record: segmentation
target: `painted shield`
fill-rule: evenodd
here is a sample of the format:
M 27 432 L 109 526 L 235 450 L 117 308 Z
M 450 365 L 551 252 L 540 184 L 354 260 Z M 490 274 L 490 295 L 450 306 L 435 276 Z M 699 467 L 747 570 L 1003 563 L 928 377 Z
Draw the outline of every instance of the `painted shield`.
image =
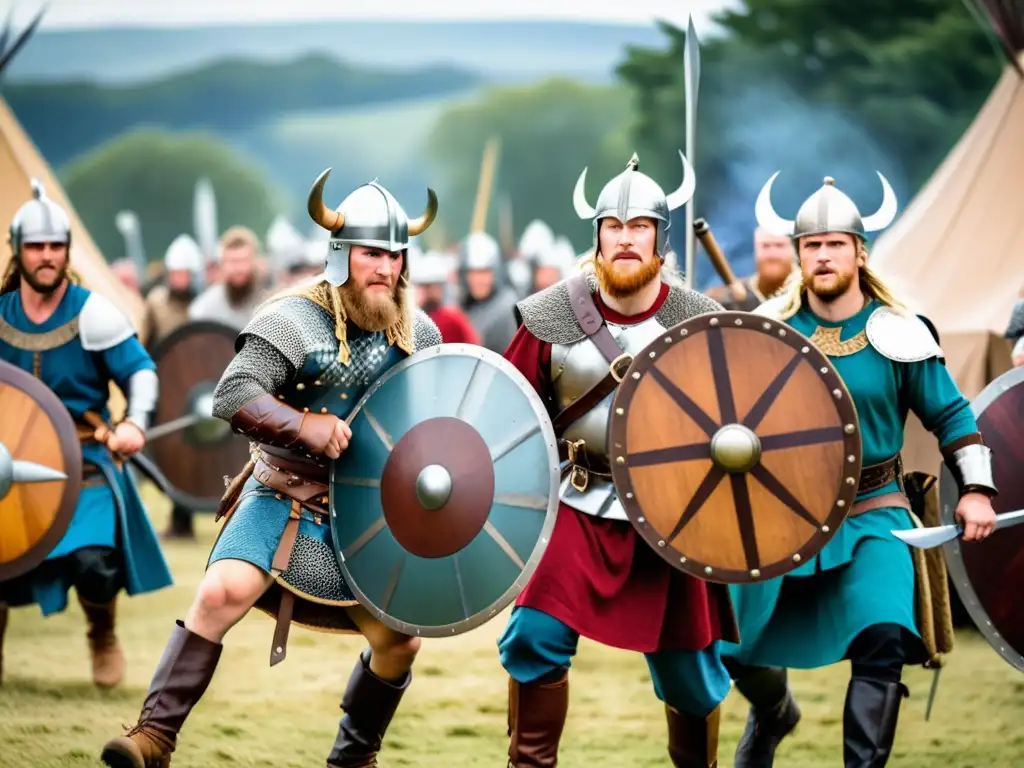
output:
M 82 485 L 82 457 L 76 428 L 71 416 L 56 395 L 40 381 L 28 373 L 0 360 L 0 581 L 6 581 L 28 572 L 40 564 L 60 541 L 66 532 L 73 516 Z
M 343 574 L 358 600 L 387 626 L 404 633 L 429 637 L 452 636 L 472 629 L 491 619 L 518 595 L 540 560 L 553 528 L 558 502 L 559 463 L 555 436 L 544 404 L 528 382 L 506 359 L 484 348 L 466 344 L 445 344 L 418 352 L 392 368 L 376 382 L 357 405 L 349 419 L 352 430 L 351 446 L 332 464 L 330 498 L 333 539 Z
M 225 489 L 224 476 L 234 476 L 249 458 L 248 439 L 232 432 L 228 422 L 212 417 L 213 391 L 235 354 L 234 344 L 239 331 L 224 324 L 208 321 L 186 323 L 157 343 L 152 353 L 160 383 L 159 398 L 147 436 L 146 451 L 168 481 L 168 493 L 175 502 L 195 511 L 214 511 Z
M 1024 606 L 1019 599 L 1018 586 L 1024 578 L 1024 525 L 1001 529 L 983 541 L 964 543 L 957 539 L 943 545 L 950 578 L 967 612 L 991 645 L 1004 659 L 1019 670 L 1024 671 Z M 1024 412 L 1024 366 L 1013 369 L 991 382 L 973 402 L 973 410 L 984 442 L 991 448 L 995 485 L 999 492 L 992 501 L 997 514 L 1024 509 L 1024 442 L 1021 438 L 1021 419 Z M 943 525 L 954 523 L 959 493 L 957 483 L 948 468 L 943 467 L 940 488 Z
M 722 583 L 748 583 L 783 575 L 819 552 L 835 533 L 853 504 L 861 467 L 861 442 L 855 405 L 831 361 L 805 337 L 785 324 L 743 312 L 723 312 L 699 316 L 674 327 L 637 355 L 616 392 L 609 431 L 613 479 L 630 521 L 655 551 L 674 567 L 705 580 Z

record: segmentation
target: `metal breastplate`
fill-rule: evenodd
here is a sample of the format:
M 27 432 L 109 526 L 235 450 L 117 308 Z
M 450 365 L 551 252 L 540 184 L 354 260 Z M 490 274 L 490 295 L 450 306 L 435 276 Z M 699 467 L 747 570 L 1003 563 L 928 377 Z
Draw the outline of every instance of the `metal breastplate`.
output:
M 582 512 L 604 518 L 626 520 L 627 516 L 618 498 L 608 470 L 608 458 L 607 431 L 613 394 L 608 396 L 587 413 L 569 425 L 562 436 L 567 442 L 583 442 L 579 449 L 585 455 L 582 463 L 598 471 L 589 471 L 585 489 L 581 491 L 571 483 L 571 475 L 562 480 L 560 499 L 569 506 Z M 552 345 L 550 373 L 558 410 L 564 409 L 603 379 L 609 369 L 609 362 L 589 337 L 571 345 Z M 608 329 L 626 354 L 635 355 L 666 331 L 655 316 L 632 325 L 608 324 Z

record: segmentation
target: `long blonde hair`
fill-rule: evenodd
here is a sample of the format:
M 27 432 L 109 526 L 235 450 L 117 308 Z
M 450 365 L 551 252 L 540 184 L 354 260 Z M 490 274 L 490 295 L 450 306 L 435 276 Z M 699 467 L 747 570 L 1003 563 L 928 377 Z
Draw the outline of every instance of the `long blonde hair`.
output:
M 879 276 L 871 270 L 867 263 L 868 251 L 863 242 L 858 240 L 858 253 L 864 260 L 864 264 L 858 267 L 859 282 L 862 293 L 901 314 L 907 311 L 906 306 L 895 297 L 891 290 Z M 782 302 L 778 318 L 785 320 L 795 315 L 802 306 L 807 288 L 804 284 L 802 270 L 799 265 L 799 247 L 797 253 L 797 268 L 793 270 L 779 294 Z

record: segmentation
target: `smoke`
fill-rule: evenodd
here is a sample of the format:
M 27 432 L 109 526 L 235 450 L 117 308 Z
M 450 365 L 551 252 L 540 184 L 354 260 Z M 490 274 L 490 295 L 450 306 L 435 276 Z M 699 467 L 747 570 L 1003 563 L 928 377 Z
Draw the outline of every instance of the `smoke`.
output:
M 739 83 L 734 77 L 726 87 L 712 92 L 702 89 L 699 121 L 710 119 L 715 129 L 704 133 L 713 144 L 704 153 L 699 142 L 697 147 L 698 165 L 715 174 L 713 179 L 702 179 L 698 174 L 695 218 L 706 218 L 737 276 L 753 273 L 753 232 L 756 226 L 754 204 L 761 189 L 773 172 L 782 171 L 773 186 L 773 205 L 784 218 L 793 218 L 800 204 L 822 184 L 824 176 L 833 176 L 837 187 L 852 198 L 864 216 L 874 212 L 882 201 L 882 189 L 875 170 L 886 176 L 901 202 L 906 188 L 904 174 L 897 158 L 888 156 L 851 113 L 810 103 L 776 80 L 759 79 Z M 721 282 L 699 246 L 696 261 L 696 285 L 701 288 Z M 685 251 L 682 237 L 686 221 L 681 208 L 671 230 L 677 242 L 675 250 L 681 256 Z

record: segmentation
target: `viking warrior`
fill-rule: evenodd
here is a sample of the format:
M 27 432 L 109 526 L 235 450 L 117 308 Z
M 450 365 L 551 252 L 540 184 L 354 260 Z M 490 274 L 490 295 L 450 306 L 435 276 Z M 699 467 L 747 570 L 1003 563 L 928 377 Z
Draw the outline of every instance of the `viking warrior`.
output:
M 412 221 L 388 191 L 374 181 L 358 188 L 333 211 L 321 199 L 329 169 L 317 179 L 307 200 L 310 217 L 331 233 L 326 270 L 320 279 L 296 287 L 270 300 L 244 329 L 237 342 L 238 353 L 215 390 L 214 413 L 251 439 L 253 459 L 229 487 L 218 514 L 228 519 L 210 555 L 208 569 L 185 619 L 176 623 L 135 727 L 107 744 L 102 755 L 108 765 L 153 768 L 167 766 L 182 724 L 211 681 L 221 653 L 223 636 L 255 606 L 277 618 L 270 663 L 283 660 L 290 621 L 320 631 L 362 633 L 371 647 L 359 656 L 341 703 L 345 712 L 328 766 L 374 766 L 386 730 L 411 679 L 411 668 L 420 640 L 388 629 L 357 603 L 337 564 L 329 528 L 328 463 L 348 447 L 351 430 L 343 419 L 379 376 L 414 351 L 442 343 L 437 328 L 422 312 L 413 310 L 405 292 L 407 240 L 430 226 L 438 207 L 432 189 L 424 215 Z
M 770 766 L 779 741 L 794 728 L 801 714 L 787 686 L 785 668 L 818 668 L 846 659 L 852 664 L 843 720 L 845 765 L 849 768 L 884 766 L 891 754 L 901 699 L 908 694 L 901 680 L 903 665 L 928 662 L 937 651 L 922 640 L 934 634 L 915 615 L 915 567 L 910 548 L 890 532 L 913 527 L 900 456 L 907 413 L 912 410 L 936 437 L 961 492 L 955 515 L 965 525 L 964 541 L 984 539 L 996 525 L 990 497 L 995 494 L 990 451 L 982 442 L 969 402 L 962 396 L 943 362 L 943 354 L 927 324 L 901 305 L 867 264 L 866 234 L 886 227 L 896 214 L 896 198 L 883 176 L 884 203 L 874 215 L 864 217 L 831 178 L 800 207 L 793 222 L 777 216 L 769 198 L 774 175 L 761 191 L 755 211 L 763 228 L 793 238 L 802 275 L 782 295 L 762 305 L 756 313 L 785 322 L 812 340 L 832 361 L 849 391 L 857 411 L 862 443 L 862 466 L 856 498 L 842 526 L 818 554 L 782 577 L 732 588 L 742 643 L 723 647 L 723 655 L 739 689 L 751 703 L 747 726 L 737 748 L 736 767 Z
M 164 260 L 164 282 L 150 291 L 146 298 L 147 314 L 147 326 L 149 330 L 149 348 L 189 321 L 189 307 L 193 300 L 202 275 L 203 267 L 203 256 L 198 244 L 186 233 L 175 238 L 167 249 Z
M 115 686 L 123 679 L 125 659 L 115 633 L 116 599 L 122 589 L 132 596 L 169 586 L 173 581 L 131 475 L 123 467 L 124 458 L 143 449 L 149 416 L 156 402 L 158 386 L 154 363 L 141 344 L 129 319 L 107 298 L 82 287 L 69 262 L 71 225 L 68 213 L 47 197 L 41 184 L 33 180 L 33 198 L 18 209 L 9 229 L 12 256 L 0 287 L 0 359 L 30 373 L 54 392 L 78 425 L 83 471 L 83 484 L 70 525 L 42 563 L 31 571 L 0 584 L 0 641 L 7 618 L 7 606 L 38 605 L 45 617 L 66 610 L 69 590 L 73 586 L 86 617 L 94 683 L 102 688 Z M 128 396 L 125 418 L 112 428 L 107 402 L 112 381 Z M 13 419 L 15 414 L 6 412 L 0 419 Z
M 189 310 L 189 320 L 213 320 L 241 329 L 249 322 L 263 298 L 262 276 L 258 257 L 259 243 L 254 233 L 246 227 L 232 227 L 221 237 L 219 259 L 217 266 L 218 281 L 210 286 L 194 300 Z
M 667 196 L 651 178 L 640 172 L 635 154 L 624 171 L 605 185 L 593 209 L 584 195 L 585 169 L 577 184 L 574 202 L 579 217 L 594 220 L 595 256 L 580 273 L 518 303 L 520 326 L 505 355 L 547 401 L 568 471 L 561 485 L 559 513 L 547 551 L 519 599 L 499 644 L 501 663 L 509 675 L 510 765 L 554 767 L 568 707 L 568 669 L 581 634 L 606 645 L 645 653 L 657 697 L 666 703 L 669 753 L 675 766 L 715 766 L 720 706 L 731 686 L 719 656 L 716 640 L 735 637 L 728 592 L 675 570 L 644 542 L 629 521 L 611 479 L 606 436 L 613 392 L 635 353 L 685 319 L 722 309 L 716 302 L 685 288 L 663 268 L 671 211 L 688 202 L 695 188 L 694 174 L 683 157 L 684 179 L 679 189 Z
M 538 263 L 543 255 L 549 252 L 555 244 L 555 236 L 553 231 L 546 223 L 536 218 L 525 227 L 518 243 L 516 257 L 507 263 L 510 281 L 521 297 L 525 297 L 536 291 L 534 276 Z M 549 285 L 559 281 L 560 277 L 550 281 Z
M 537 256 L 533 265 L 531 293 L 543 290 L 555 284 L 568 276 L 573 270 L 576 260 L 576 253 L 571 243 L 567 238 L 559 237 L 554 242 L 550 248 Z
M 747 295 L 739 300 L 728 287 L 723 285 L 714 286 L 706 292 L 708 296 L 721 303 L 726 309 L 747 311 L 751 311 L 781 291 L 793 271 L 795 260 L 795 250 L 791 238 L 777 235 L 761 227 L 756 227 L 754 234 L 754 252 L 755 274 L 740 280 Z
M 416 292 L 416 304 L 437 326 L 445 343 L 459 343 L 480 344 L 480 338 L 467 316 L 458 307 L 449 305 L 446 301 L 447 291 L 453 275 L 448 260 L 440 254 L 432 252 L 415 254 L 410 253 L 409 276 Z
M 503 284 L 503 268 L 501 250 L 497 241 L 488 234 L 482 232 L 469 235 L 462 244 L 461 255 L 460 276 L 463 292 L 463 310 L 480 336 L 484 347 L 499 353 L 505 350 L 516 331 L 516 327 L 513 313 L 517 296 L 513 288 Z

